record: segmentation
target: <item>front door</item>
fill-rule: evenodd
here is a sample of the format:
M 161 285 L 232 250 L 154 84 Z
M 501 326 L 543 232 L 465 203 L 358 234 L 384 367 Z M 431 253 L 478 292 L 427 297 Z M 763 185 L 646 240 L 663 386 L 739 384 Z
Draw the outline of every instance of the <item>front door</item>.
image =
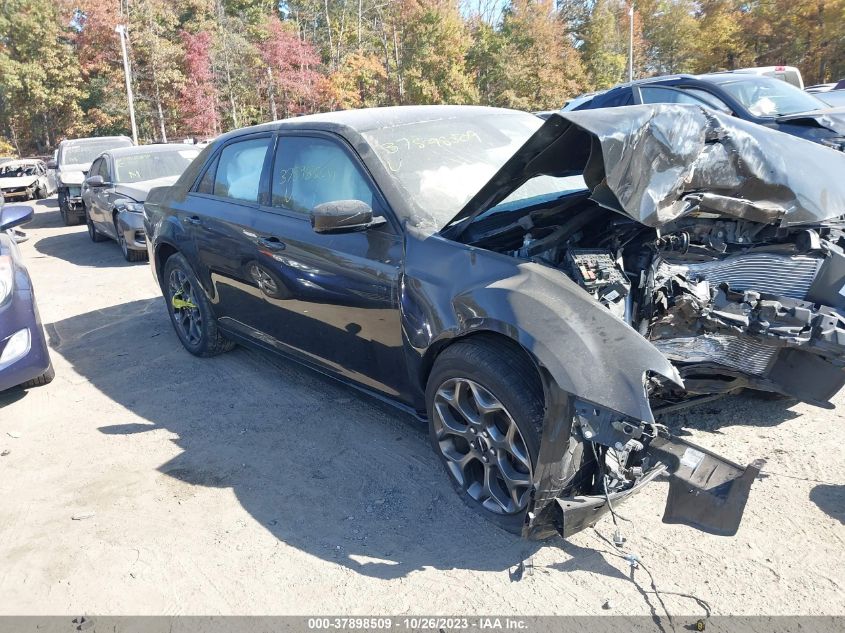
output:
M 259 293 L 247 312 L 238 318 L 274 345 L 293 352 L 364 385 L 395 397 L 407 392 L 398 301 L 402 243 L 401 234 L 377 188 L 352 150 L 339 138 L 330 134 L 285 134 L 278 138 L 270 172 L 270 197 L 255 216 L 254 257 L 246 266 L 249 281 Z M 309 213 L 319 203 L 352 199 L 369 204 L 377 221 L 368 230 L 328 235 L 312 231 Z

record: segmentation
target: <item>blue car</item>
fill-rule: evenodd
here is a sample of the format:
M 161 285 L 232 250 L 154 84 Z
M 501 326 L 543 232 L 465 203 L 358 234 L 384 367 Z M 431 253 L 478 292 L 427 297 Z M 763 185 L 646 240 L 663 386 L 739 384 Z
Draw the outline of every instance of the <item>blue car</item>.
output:
M 617 86 L 601 93 L 565 106 L 564 110 L 583 110 L 646 104 L 688 104 L 701 106 L 839 150 L 845 150 L 845 108 L 833 108 L 818 95 L 807 93 L 780 79 L 735 72 L 721 72 L 701 75 L 675 75 L 643 79 Z
M 10 230 L 31 220 L 33 216 L 33 208 L 20 205 L 4 206 L 0 197 L 0 392 L 17 386 L 28 388 L 47 384 L 53 379 L 54 374 L 41 321 L 35 301 L 32 282 L 27 270 L 22 263 L 20 253 Z

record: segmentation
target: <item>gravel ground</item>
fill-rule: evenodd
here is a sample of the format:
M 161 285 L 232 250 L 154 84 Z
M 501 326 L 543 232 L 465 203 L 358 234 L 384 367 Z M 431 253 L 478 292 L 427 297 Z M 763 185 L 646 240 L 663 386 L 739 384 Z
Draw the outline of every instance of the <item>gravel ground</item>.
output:
M 737 397 L 702 406 L 670 421 L 695 441 L 743 463 L 762 456 L 769 461 L 752 491 L 742 527 L 732 539 L 660 523 L 668 484 L 658 481 L 620 510 L 627 542 L 622 550 L 612 546 L 609 519 L 565 542 L 529 543 L 510 537 L 472 514 L 452 492 L 418 422 L 344 386 L 290 362 L 243 349 L 212 359 L 196 359 L 182 349 L 169 323 L 163 301 L 146 265 L 124 263 L 116 243 L 90 243 L 84 227 L 62 227 L 55 199 L 40 202 L 21 249 L 33 277 L 58 376 L 47 388 L 0 394 L 0 478 L 0 614 L 607 614 L 750 614 L 845 614 L 845 463 L 842 449 L 843 409 L 828 411 L 793 402 Z M 634 571 L 623 556 L 635 553 L 643 563 Z

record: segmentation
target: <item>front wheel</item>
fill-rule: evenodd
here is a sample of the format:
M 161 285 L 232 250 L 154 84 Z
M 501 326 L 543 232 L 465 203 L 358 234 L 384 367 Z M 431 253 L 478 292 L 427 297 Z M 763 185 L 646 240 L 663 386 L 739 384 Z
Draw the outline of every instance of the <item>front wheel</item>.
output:
M 114 225 L 118 243 L 125 260 L 129 262 L 136 262 L 143 261 L 147 256 L 146 251 L 142 251 L 129 248 L 125 238 L 125 235 L 121 229 L 116 219 L 115 220 Z
M 431 442 L 457 492 L 470 507 L 506 531 L 517 534 L 522 530 L 533 484 L 533 474 L 537 459 L 544 416 L 543 392 L 537 371 L 521 351 L 509 345 L 486 339 L 470 340 L 452 344 L 437 358 L 428 382 L 426 397 Z
M 167 259 L 164 270 L 164 292 L 170 318 L 177 335 L 185 348 L 192 354 L 203 357 L 210 357 L 231 350 L 235 344 L 224 337 L 219 331 L 216 320 L 204 292 L 184 256 L 180 253 L 176 253 Z

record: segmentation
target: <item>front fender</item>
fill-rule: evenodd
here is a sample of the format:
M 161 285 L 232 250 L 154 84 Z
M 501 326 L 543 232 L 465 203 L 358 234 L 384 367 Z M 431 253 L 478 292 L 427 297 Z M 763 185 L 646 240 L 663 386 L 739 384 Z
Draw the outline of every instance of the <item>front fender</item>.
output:
M 496 330 L 518 341 L 552 377 L 560 389 L 570 394 L 643 421 L 654 422 L 644 384 L 645 373 L 653 372 L 681 385 L 681 380 L 669 360 L 636 331 L 608 311 L 563 273 L 551 268 L 432 236 L 421 240 L 409 239 L 406 249 L 406 266 L 402 300 L 403 321 L 410 346 L 421 354 L 432 345 L 476 331 Z

